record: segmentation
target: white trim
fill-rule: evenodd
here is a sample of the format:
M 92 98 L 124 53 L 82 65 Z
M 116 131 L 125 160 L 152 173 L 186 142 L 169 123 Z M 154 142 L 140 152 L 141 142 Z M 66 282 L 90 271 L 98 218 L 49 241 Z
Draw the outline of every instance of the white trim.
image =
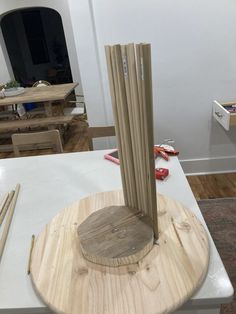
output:
M 94 125 L 97 126 L 103 126 L 107 124 L 107 118 L 104 94 L 101 71 L 101 66 L 99 56 L 98 42 L 95 23 L 92 0 L 81 0 L 77 2 L 73 0 L 68 0 L 74 34 L 77 55 L 83 89 L 88 117 L 90 126 Z
M 236 172 L 236 156 L 223 156 L 221 157 L 206 158 L 192 159 L 184 160 L 180 160 L 180 162 L 186 175 L 199 175 L 208 174 L 221 173 L 225 173 Z

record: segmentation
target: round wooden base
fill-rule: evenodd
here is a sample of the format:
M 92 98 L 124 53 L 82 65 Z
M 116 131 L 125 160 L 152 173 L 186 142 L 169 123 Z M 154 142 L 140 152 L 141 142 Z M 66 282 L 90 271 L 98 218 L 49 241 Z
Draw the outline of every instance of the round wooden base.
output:
M 123 198 L 122 191 L 101 193 L 85 198 L 65 209 L 53 218 L 39 235 L 36 240 L 32 255 L 31 272 L 32 279 L 36 290 L 46 304 L 54 311 L 58 313 L 77 314 L 148 314 L 167 313 L 173 311 L 183 304 L 200 286 L 207 271 L 209 255 L 209 250 L 207 234 L 198 219 L 187 209 L 175 201 L 162 195 L 157 194 L 159 233 L 159 239 L 148 254 L 138 263 L 115 267 L 103 266 L 88 261 L 83 257 L 77 230 L 79 225 L 92 213 L 106 206 L 116 206 L 123 205 Z
M 97 264 L 109 266 L 117 266 L 135 263 L 142 259 L 152 248 L 154 241 L 153 230 L 151 226 L 151 222 L 148 217 L 139 212 L 125 206 L 109 206 L 92 213 L 78 228 L 78 234 L 83 255 L 88 260 Z

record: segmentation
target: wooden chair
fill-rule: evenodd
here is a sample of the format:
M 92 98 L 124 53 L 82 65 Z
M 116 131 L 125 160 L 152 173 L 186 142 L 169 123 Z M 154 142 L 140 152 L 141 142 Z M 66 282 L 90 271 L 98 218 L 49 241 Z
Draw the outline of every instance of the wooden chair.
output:
M 20 133 L 12 134 L 12 140 L 13 148 L 15 156 L 20 156 L 20 150 L 35 149 L 39 149 L 51 147 L 53 148 L 54 152 L 58 153 L 62 153 L 63 151 L 61 139 L 60 134 L 58 130 L 50 130 L 48 131 L 37 132 L 31 133 Z
M 84 99 L 84 95 L 75 94 L 75 96 L 76 100 L 67 100 L 67 106 L 63 109 L 64 115 L 78 115 L 84 118 L 85 119 L 87 119 L 86 107 Z M 73 107 L 70 106 L 73 105 Z
M 89 150 L 93 150 L 93 138 L 99 138 L 104 137 L 115 136 L 115 127 L 113 126 L 107 126 L 105 127 L 89 127 L 88 130 L 88 136 L 89 146 Z

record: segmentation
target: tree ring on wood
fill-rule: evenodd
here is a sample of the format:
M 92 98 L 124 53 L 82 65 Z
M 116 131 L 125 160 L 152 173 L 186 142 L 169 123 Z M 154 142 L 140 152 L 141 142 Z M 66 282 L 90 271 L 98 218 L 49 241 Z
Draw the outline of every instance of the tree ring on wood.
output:
M 109 206 L 92 213 L 78 228 L 78 232 L 82 253 L 86 259 L 97 264 L 109 266 L 117 266 L 135 263 L 142 259 L 153 247 L 154 238 L 150 218 L 139 211 L 126 206 Z

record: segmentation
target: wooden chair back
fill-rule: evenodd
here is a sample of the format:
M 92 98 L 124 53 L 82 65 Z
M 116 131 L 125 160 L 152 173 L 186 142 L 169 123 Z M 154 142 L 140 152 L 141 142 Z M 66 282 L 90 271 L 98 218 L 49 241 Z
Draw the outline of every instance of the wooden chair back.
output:
M 104 127 L 89 127 L 88 130 L 89 150 L 93 150 L 93 138 L 99 138 L 104 137 L 115 136 L 115 127 L 113 126 L 108 126 Z
M 51 130 L 47 131 L 38 132 L 26 133 L 20 133 L 12 134 L 12 140 L 13 148 L 15 156 L 20 156 L 20 150 L 26 150 L 30 148 L 37 149 L 47 148 L 50 147 L 52 148 L 54 152 L 58 153 L 62 153 L 63 151 L 60 133 L 58 130 Z

